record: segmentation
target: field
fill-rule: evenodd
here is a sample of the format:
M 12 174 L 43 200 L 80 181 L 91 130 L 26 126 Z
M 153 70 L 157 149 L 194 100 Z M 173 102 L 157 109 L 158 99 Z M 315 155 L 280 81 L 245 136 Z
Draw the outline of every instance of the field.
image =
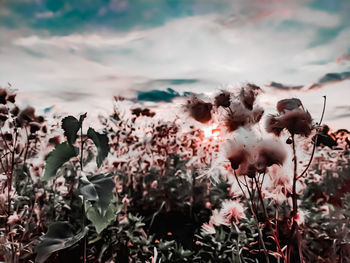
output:
M 159 118 L 152 108 L 125 106 L 126 98 L 116 97 L 109 116 L 102 116 L 92 124 L 85 122 L 89 112 L 76 116 L 61 116 L 53 112 L 38 117 L 34 107 L 19 108 L 16 103 L 16 94 L 7 88 L 0 89 L 0 157 L 0 262 L 150 262 L 154 263 L 177 262 L 280 262 L 330 262 L 350 262 L 350 136 L 347 130 L 332 131 L 322 123 L 323 116 L 313 116 L 296 97 L 279 101 L 273 114 L 268 116 L 256 102 L 261 90 L 257 85 L 248 84 L 236 91 L 223 91 L 210 98 L 201 98 L 193 94 L 184 101 L 181 113 L 172 119 Z M 327 112 L 325 96 L 323 112 Z

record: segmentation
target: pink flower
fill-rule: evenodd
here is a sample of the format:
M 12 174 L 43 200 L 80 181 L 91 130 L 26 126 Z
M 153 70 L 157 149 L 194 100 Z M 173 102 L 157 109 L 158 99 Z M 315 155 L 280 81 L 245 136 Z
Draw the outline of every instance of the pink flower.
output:
M 215 234 L 216 232 L 215 228 L 212 222 L 208 222 L 210 223 L 204 223 L 201 228 L 202 228 L 202 231 L 208 234 Z
M 227 200 L 223 202 L 222 207 L 220 211 L 224 216 L 227 222 L 237 224 L 241 219 L 245 218 L 244 208 L 242 204 L 238 201 L 236 200 Z
M 13 224 L 20 221 L 21 220 L 19 216 L 15 213 L 15 214 L 12 215 L 8 217 L 7 225 L 8 224 Z

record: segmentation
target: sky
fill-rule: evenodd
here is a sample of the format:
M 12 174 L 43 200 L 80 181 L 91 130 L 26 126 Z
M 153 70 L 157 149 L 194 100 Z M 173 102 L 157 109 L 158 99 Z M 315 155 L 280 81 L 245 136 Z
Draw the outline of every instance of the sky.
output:
M 112 96 L 120 95 L 132 98 L 134 102 L 149 104 L 161 99 L 164 105 L 188 92 L 211 94 L 221 89 L 237 88 L 249 82 L 259 85 L 265 90 L 259 102 L 272 111 L 278 99 L 299 96 L 316 120 L 322 111 L 323 96 L 327 95 L 327 107 L 325 120 L 333 129 L 350 128 L 350 1 L 346 0 L 182 0 L 22 0 L 0 0 L 0 86 L 5 87 L 9 83 L 18 90 L 20 102 L 42 109 L 53 106 L 57 110 L 73 113 L 86 112 L 112 112 Z M 164 93 L 152 96 L 159 91 Z M 163 95 L 169 99 L 162 100 Z

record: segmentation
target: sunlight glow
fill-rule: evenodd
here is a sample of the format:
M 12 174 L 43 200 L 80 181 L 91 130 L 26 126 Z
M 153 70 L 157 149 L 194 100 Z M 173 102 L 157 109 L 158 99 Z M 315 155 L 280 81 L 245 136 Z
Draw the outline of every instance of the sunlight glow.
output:
M 203 128 L 202 129 L 204 133 L 204 136 L 207 138 L 211 138 L 217 140 L 219 138 L 220 130 L 217 125 L 218 124 L 213 124 L 213 125 Z

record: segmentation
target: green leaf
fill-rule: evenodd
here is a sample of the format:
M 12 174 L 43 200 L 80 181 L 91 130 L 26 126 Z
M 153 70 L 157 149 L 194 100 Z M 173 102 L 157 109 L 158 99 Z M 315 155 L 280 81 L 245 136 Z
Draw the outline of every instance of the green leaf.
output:
M 50 152 L 46 161 L 45 168 L 44 176 L 43 176 L 42 180 L 46 181 L 51 179 L 55 177 L 57 171 L 65 162 L 69 161 L 72 157 L 76 157 L 79 153 L 79 149 L 65 142 L 65 143 L 58 144 L 56 145 L 54 150 Z
M 43 263 L 52 253 L 69 247 L 73 245 L 83 238 L 87 234 L 88 228 L 83 229 L 83 230 L 76 234 L 74 234 L 72 225 L 67 222 L 57 222 L 50 225 L 48 230 L 46 234 L 41 237 L 41 242 L 36 246 L 35 250 L 37 254 L 35 261 L 38 263 Z
M 106 176 L 102 174 L 98 174 L 88 178 L 82 178 L 79 187 L 80 193 L 84 196 L 85 200 L 95 201 L 95 206 L 98 210 L 101 215 L 104 216 L 109 205 L 114 196 L 113 191 L 115 184 L 113 180 L 113 175 L 108 175 Z
M 101 134 L 97 132 L 92 128 L 89 128 L 87 134 L 88 138 L 92 139 L 94 143 L 97 148 L 98 154 L 96 158 L 96 161 L 98 168 L 101 166 L 103 161 L 107 156 L 109 152 L 109 147 L 108 138 L 106 134 Z
M 85 210 L 87 218 L 91 221 L 95 228 L 97 233 L 99 234 L 109 225 L 116 220 L 116 207 L 114 203 L 109 204 L 109 205 L 104 216 L 103 216 L 99 213 L 98 208 L 94 205 L 92 205 L 89 201 L 85 201 Z
M 62 121 L 62 129 L 64 130 L 64 134 L 66 137 L 69 144 L 74 144 L 76 140 L 77 136 L 77 133 L 81 127 L 81 122 L 79 122 L 79 120 L 72 116 L 66 116 Z

